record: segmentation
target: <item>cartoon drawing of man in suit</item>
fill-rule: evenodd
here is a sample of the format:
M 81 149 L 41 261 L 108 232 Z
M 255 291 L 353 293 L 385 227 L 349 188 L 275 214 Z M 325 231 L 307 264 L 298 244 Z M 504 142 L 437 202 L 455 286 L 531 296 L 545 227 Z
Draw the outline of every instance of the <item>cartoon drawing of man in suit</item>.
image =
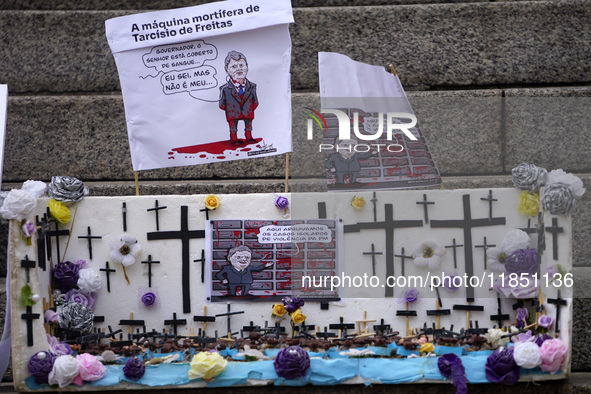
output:
M 256 92 L 256 85 L 246 78 L 248 71 L 248 64 L 245 56 L 241 53 L 233 50 L 228 53 L 225 59 L 225 69 L 229 78 L 228 82 L 220 88 L 220 93 L 219 107 L 226 112 L 226 118 L 229 124 L 231 144 L 238 145 L 242 143 L 237 137 L 237 126 L 239 119 L 244 122 L 246 141 L 251 143 L 256 141 L 252 136 L 252 123 L 254 116 L 254 112 L 258 105 L 258 100 Z
M 252 271 L 253 272 L 261 271 L 272 266 L 272 262 L 265 264 L 258 263 L 257 265 L 251 265 L 251 259 L 252 253 L 249 247 L 241 245 L 230 249 L 227 258 L 230 264 L 224 266 L 221 271 L 216 274 L 216 278 L 222 281 L 223 284 L 227 284 L 229 288 L 229 295 L 236 296 L 236 291 L 237 287 L 242 287 L 242 295 L 248 295 L 253 281 Z
M 331 172 L 336 172 L 337 179 L 337 183 L 344 184 L 345 182 L 345 176 L 348 176 L 349 183 L 355 183 L 359 172 L 361 170 L 360 159 L 365 159 L 377 154 L 375 151 L 358 153 L 354 150 L 358 142 L 353 139 L 346 139 L 344 140 L 338 140 L 336 146 L 336 152 L 330 155 L 326 160 L 326 168 Z

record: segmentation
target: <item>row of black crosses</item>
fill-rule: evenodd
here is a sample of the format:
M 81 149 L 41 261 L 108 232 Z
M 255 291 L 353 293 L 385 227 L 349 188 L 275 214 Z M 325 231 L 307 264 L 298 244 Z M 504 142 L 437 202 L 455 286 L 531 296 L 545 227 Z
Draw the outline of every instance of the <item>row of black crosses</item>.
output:
M 147 233 L 147 241 L 174 239 L 181 240 L 182 256 L 181 281 L 183 301 L 183 313 L 191 313 L 190 280 L 190 240 L 205 238 L 205 230 L 189 230 L 188 219 L 188 206 L 184 205 L 180 207 L 181 218 L 180 216 L 181 228 L 175 231 L 160 231 L 159 220 L 159 215 L 160 211 L 167 208 L 166 206 L 160 206 L 158 200 L 155 200 L 155 206 L 146 210 L 155 213 L 156 231 Z M 161 263 L 152 259 L 152 255 L 148 255 L 148 260 L 140 262 L 148 265 L 148 286 L 152 287 L 152 265 Z M 106 273 L 107 288 L 110 292 L 110 273 L 115 272 L 106 261 L 105 267 L 100 270 Z M 205 270 L 205 253 L 202 248 L 201 254 L 201 258 L 192 262 L 201 262 L 202 282 L 205 280 L 204 274 Z M 127 211 L 126 204 L 123 203 L 122 211 L 124 232 L 127 228 Z M 206 214 L 206 219 L 209 219 L 209 210 L 205 208 L 200 210 Z
M 189 278 L 190 264 L 189 239 L 205 238 L 205 230 L 188 230 L 188 206 L 181 206 L 181 229 L 177 231 L 159 231 L 159 211 L 168 207 L 159 205 L 158 200 L 155 200 L 155 206 L 146 210 L 155 212 L 156 232 L 147 233 L 148 240 L 177 239 L 182 240 L 182 275 L 183 313 L 190 313 L 190 285 Z M 70 229 L 58 229 L 58 223 L 50 220 L 49 207 L 41 218 L 36 215 L 37 237 L 37 246 L 38 264 L 41 269 L 47 270 L 47 261 L 53 261 L 52 239 L 55 238 L 55 251 L 56 263 L 61 263 L 60 236 L 70 236 Z M 33 313 L 31 306 L 27 306 L 26 313 L 22 314 L 21 318 L 27 321 L 27 346 L 34 346 L 33 333 L 33 320 L 41 318 L 39 313 Z M 86 235 L 78 236 L 79 239 L 86 239 L 88 243 L 89 259 L 92 260 L 92 241 L 103 238 L 101 236 L 93 235 L 90 226 L 88 226 Z M 110 274 L 117 271 L 110 267 L 108 260 L 100 270 L 106 274 L 107 291 L 110 292 Z M 27 256 L 21 263 L 21 267 L 26 269 L 27 283 L 29 282 L 29 269 L 35 268 L 35 261 L 30 261 Z M 151 288 L 152 266 L 161 262 L 153 260 L 150 254 L 148 260 L 141 263 L 148 264 L 148 284 Z M 123 201 L 121 210 L 122 216 L 123 231 L 127 232 L 127 204 Z M 202 250 L 200 259 L 194 261 L 202 263 L 202 283 L 204 279 L 204 267 L 205 259 L 204 250 Z M 95 315 L 95 321 L 104 321 L 104 317 Z M 209 209 L 201 209 L 206 215 L 209 220 Z M 52 222 L 55 227 L 51 229 Z
M 426 192 L 421 200 L 415 203 L 423 206 L 424 220 L 394 220 L 393 209 L 393 204 L 384 204 L 385 216 L 384 221 L 377 222 L 377 197 L 374 191 L 372 201 L 374 222 L 363 222 L 344 226 L 344 233 L 360 232 L 365 229 L 384 229 L 386 238 L 385 252 L 386 256 L 386 277 L 394 276 L 394 257 L 399 257 L 401 261 L 401 274 L 404 275 L 405 259 L 412 259 L 413 257 L 405 254 L 404 246 L 398 256 L 394 251 L 394 230 L 398 228 L 421 227 L 425 224 L 429 224 L 428 207 L 435 204 L 434 200 L 429 202 Z M 472 228 L 505 224 L 505 217 L 493 217 L 493 202 L 499 201 L 494 196 L 490 189 L 488 195 L 480 199 L 489 203 L 488 218 L 476 219 L 472 218 L 470 198 L 468 194 L 462 196 L 463 210 L 463 218 L 458 220 L 431 220 L 430 224 L 432 228 L 460 228 L 464 230 L 464 244 L 457 244 L 454 237 L 452 244 L 444 247 L 453 249 L 454 268 L 457 268 L 457 259 L 456 248 L 464 246 L 465 266 L 465 271 L 468 277 L 473 276 Z M 544 231 L 550 231 L 553 236 L 553 259 L 558 261 L 558 245 L 557 238 L 558 234 L 564 231 L 558 224 L 557 218 L 552 218 L 552 227 L 544 226 L 542 213 L 538 214 L 538 223 L 535 228 L 531 228 L 531 220 L 528 220 L 528 227 L 523 229 L 529 234 L 538 233 L 538 266 L 545 247 Z M 454 305 L 452 309 L 470 312 L 484 311 L 484 306 L 469 304 L 475 300 L 473 287 L 467 287 L 467 305 Z M 509 320 L 509 315 L 501 313 L 501 299 L 497 295 L 498 307 L 498 314 L 490 316 L 491 320 L 497 321 L 501 328 L 504 320 Z M 372 273 L 375 277 L 376 256 L 384 253 L 375 251 L 375 244 L 371 243 L 371 252 L 363 252 L 363 254 L 371 256 L 372 266 Z M 486 255 L 487 249 L 497 245 L 487 243 L 486 236 L 482 245 L 474 245 L 475 248 L 482 248 L 484 257 L 484 268 L 486 269 L 487 256 Z M 564 306 L 566 301 L 560 298 L 560 292 L 556 299 L 548 299 L 548 302 L 557 305 L 557 322 L 559 316 L 560 306 Z M 444 309 L 439 309 L 426 312 L 428 316 L 438 316 L 449 315 L 451 311 Z M 325 202 L 318 202 L 318 209 L 319 218 L 323 219 L 327 218 Z M 397 311 L 397 316 L 416 316 L 416 311 Z M 393 297 L 393 287 L 385 286 L 385 297 Z M 443 307 L 438 289 L 436 289 L 439 306 Z

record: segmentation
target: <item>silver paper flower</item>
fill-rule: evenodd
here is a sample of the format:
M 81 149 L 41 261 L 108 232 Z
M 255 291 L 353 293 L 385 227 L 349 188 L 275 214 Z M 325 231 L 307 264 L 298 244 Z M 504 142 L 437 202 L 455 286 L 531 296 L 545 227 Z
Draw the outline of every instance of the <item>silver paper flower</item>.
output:
M 543 195 L 541 198 L 541 202 L 544 209 L 555 215 L 567 215 L 573 210 L 576 204 L 576 197 L 573 189 L 570 185 L 561 183 L 553 183 L 545 188 Z
M 512 169 L 513 181 L 514 186 L 522 190 L 534 192 L 539 190 L 546 182 L 547 170 L 532 164 L 522 163 Z
M 78 178 L 67 176 L 53 176 L 49 188 L 48 193 L 49 197 L 62 202 L 77 202 L 83 199 L 89 192 L 88 188 Z
M 94 313 L 91 308 L 76 302 L 69 302 L 58 308 L 58 318 L 59 326 L 65 329 L 80 331 L 83 333 L 87 333 L 91 330 L 93 325 Z

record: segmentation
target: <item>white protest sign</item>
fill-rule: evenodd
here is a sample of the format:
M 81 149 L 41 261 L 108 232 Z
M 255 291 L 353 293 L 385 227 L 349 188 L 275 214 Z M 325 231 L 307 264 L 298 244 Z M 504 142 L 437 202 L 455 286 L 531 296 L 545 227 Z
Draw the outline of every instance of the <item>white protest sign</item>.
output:
M 296 224 L 292 226 L 284 226 L 272 225 L 262 227 L 257 235 L 258 241 L 260 243 L 278 243 L 301 242 L 307 242 L 330 243 L 332 240 L 332 232 L 327 225 L 317 224 Z
M 120 78 L 134 171 L 168 167 L 200 164 L 280 154 L 291 151 L 291 121 L 290 60 L 291 44 L 288 27 L 293 21 L 291 5 L 287 0 L 257 0 L 247 1 L 232 0 L 190 7 L 125 16 L 105 21 L 107 38 L 116 62 Z

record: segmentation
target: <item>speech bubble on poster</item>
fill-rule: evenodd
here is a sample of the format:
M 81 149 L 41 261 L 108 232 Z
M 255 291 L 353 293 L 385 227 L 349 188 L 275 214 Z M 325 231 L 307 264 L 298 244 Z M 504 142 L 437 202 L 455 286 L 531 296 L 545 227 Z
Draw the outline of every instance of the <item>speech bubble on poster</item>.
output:
M 259 243 L 277 243 L 300 242 L 308 242 L 329 243 L 332 239 L 332 232 L 326 225 L 314 224 L 296 224 L 292 226 L 274 226 L 274 225 L 262 227 L 257 235 Z
M 181 71 L 174 71 L 163 74 L 160 80 L 163 88 L 163 92 L 168 95 L 183 92 L 191 93 L 192 91 L 207 90 L 218 86 L 218 82 L 215 76 L 217 72 L 215 68 L 211 66 L 203 66 L 195 68 Z
M 142 56 L 143 63 L 148 68 L 154 68 L 158 73 L 162 72 L 167 73 L 173 71 L 180 71 L 202 66 L 207 61 L 216 59 L 218 54 L 217 48 L 213 45 L 209 44 L 202 40 L 197 40 L 178 44 L 172 44 L 153 47 L 151 51 Z

